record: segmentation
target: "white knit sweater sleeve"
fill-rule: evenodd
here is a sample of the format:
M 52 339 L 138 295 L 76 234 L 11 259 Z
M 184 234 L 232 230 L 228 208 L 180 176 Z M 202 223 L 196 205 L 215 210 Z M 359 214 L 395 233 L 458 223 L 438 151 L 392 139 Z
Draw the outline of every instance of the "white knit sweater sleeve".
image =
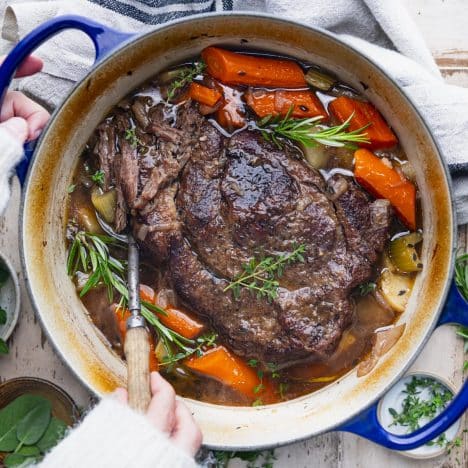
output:
M 40 464 L 39 468 L 95 468 L 193 468 L 197 466 L 191 457 L 173 444 L 164 434 L 154 428 L 144 416 L 133 411 L 128 407 L 111 398 L 105 398 L 86 416 L 81 424 L 70 432 L 65 439 L 50 452 Z
M 20 142 L 12 136 L 10 132 L 0 127 L 0 216 L 5 209 L 9 199 L 10 195 L 9 179 L 16 164 L 21 160 L 23 153 L 23 148 Z

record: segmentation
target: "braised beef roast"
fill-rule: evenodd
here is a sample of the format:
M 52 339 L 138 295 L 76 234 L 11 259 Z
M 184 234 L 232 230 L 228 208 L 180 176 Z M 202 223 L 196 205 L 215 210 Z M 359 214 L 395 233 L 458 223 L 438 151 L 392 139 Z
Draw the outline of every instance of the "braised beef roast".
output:
M 132 107 L 137 137 L 146 139 L 147 153 L 139 154 L 124 132 L 129 123 L 106 121 L 101 125 L 95 150 L 105 175 L 106 185 L 113 184 L 118 189 L 118 229 L 125 228 L 125 210 L 130 211 L 135 236 L 157 264 L 167 264 L 168 279 L 179 297 L 194 311 L 208 320 L 224 342 L 238 355 L 257 359 L 264 364 L 271 362 L 285 366 L 302 359 L 324 359 L 334 351 L 344 331 L 353 320 L 353 301 L 350 297 L 351 289 L 371 278 L 373 265 L 384 246 L 391 217 L 389 203 L 385 200 L 373 200 L 350 178 L 336 173 L 328 180 L 305 162 L 299 150 L 288 145 L 280 149 L 264 140 L 258 131 L 244 130 L 228 139 L 202 116 L 191 102 L 179 106 L 172 122 L 161 105 L 148 108 L 137 99 Z M 258 299 L 243 288 L 238 299 L 224 289 L 253 256 L 288 254 L 299 244 L 305 244 L 305 262 L 297 262 L 287 266 L 281 279 L 277 300 Z M 112 119 L 129 119 L 123 112 Z

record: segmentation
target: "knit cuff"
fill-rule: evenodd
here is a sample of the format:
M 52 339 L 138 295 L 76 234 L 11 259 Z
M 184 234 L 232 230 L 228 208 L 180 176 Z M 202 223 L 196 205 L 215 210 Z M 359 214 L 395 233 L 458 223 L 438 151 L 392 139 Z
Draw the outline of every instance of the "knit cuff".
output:
M 21 143 L 16 139 L 13 136 L 10 132 L 0 127 L 0 215 L 2 214 L 8 202 L 10 195 L 9 181 L 12 171 L 18 162 L 20 161 L 23 154 L 23 149 Z
M 128 407 L 109 397 L 104 399 L 89 413 L 78 427 L 72 430 L 66 438 L 48 454 L 39 467 L 44 468 L 88 468 L 96 465 L 102 468 L 131 468 L 135 467 L 144 468 L 193 468 L 197 466 L 192 458 L 182 450 L 173 445 L 165 435 L 154 428 L 144 416 L 133 411 Z

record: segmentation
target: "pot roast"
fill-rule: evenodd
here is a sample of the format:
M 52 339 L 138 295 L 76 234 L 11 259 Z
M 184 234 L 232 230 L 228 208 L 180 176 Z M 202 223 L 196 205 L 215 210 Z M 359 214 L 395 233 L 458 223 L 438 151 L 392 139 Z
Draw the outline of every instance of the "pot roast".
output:
M 124 230 L 129 212 L 134 235 L 157 265 L 167 265 L 167 280 L 181 300 L 193 311 L 209 321 L 224 343 L 238 355 L 257 360 L 265 366 L 270 363 L 286 366 L 301 360 L 325 359 L 336 349 L 343 332 L 353 320 L 352 289 L 371 278 L 374 266 L 387 238 L 391 215 L 388 200 L 373 200 L 348 176 L 335 173 L 326 179 L 305 161 L 299 149 L 285 144 L 281 149 L 265 140 L 259 131 L 243 130 L 228 138 L 198 112 L 197 106 L 190 101 L 179 106 L 171 116 L 165 115 L 163 104 L 149 107 L 142 96 L 136 99 L 131 108 L 123 109 L 99 126 L 94 151 L 105 174 L 104 187 L 116 186 L 117 194 L 116 228 Z M 238 298 L 225 289 L 250 259 L 290 253 L 299 245 L 305 245 L 304 262 L 295 262 L 285 267 L 276 299 L 259 298 L 242 288 Z M 140 154 L 125 133 L 133 124 L 137 138 L 145 142 L 146 154 Z

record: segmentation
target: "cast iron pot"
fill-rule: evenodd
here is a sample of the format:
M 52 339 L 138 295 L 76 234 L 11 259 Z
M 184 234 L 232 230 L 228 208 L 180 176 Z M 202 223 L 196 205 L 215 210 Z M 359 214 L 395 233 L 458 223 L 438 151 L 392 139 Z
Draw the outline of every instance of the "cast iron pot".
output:
M 468 325 L 468 307 L 452 283 L 456 227 L 448 173 L 436 143 L 418 112 L 408 98 L 388 76 L 367 58 L 329 33 L 293 22 L 258 14 L 225 13 L 192 17 L 163 25 L 146 34 L 135 36 L 112 30 L 86 18 L 71 16 L 60 17 L 43 24 L 20 42 L 1 66 L 0 89 L 4 91 L 21 61 L 41 43 L 61 30 L 73 28 L 83 31 L 92 39 L 96 49 L 96 64 L 86 77 L 78 83 L 52 117 L 34 152 L 23 193 L 20 228 L 23 264 L 32 301 L 44 328 L 57 350 L 82 382 L 98 395 L 104 395 L 119 385 L 125 385 L 126 365 L 108 346 L 104 337 L 92 323 L 66 272 L 66 247 L 64 239 L 67 191 L 77 160 L 93 130 L 115 104 L 133 89 L 162 70 L 198 54 L 204 48 L 213 44 L 269 51 L 314 63 L 334 71 L 344 82 L 348 82 L 374 102 L 397 133 L 415 170 L 422 199 L 424 238 L 422 257 L 424 268 L 417 278 L 407 309 L 397 322 L 407 324 L 403 336 L 366 377 L 357 378 L 355 369 L 320 391 L 286 402 L 256 408 L 219 406 L 186 399 L 187 403 L 201 427 L 206 445 L 221 449 L 246 450 L 286 444 L 332 430 L 350 431 L 393 449 L 402 450 L 414 448 L 439 435 L 462 415 L 467 406 L 468 383 L 443 413 L 426 426 L 411 435 L 397 436 L 384 431 L 377 418 L 377 401 L 401 376 L 418 354 L 436 326 L 449 322 Z M 22 179 L 31 155 L 28 147 L 26 161 L 18 171 Z

